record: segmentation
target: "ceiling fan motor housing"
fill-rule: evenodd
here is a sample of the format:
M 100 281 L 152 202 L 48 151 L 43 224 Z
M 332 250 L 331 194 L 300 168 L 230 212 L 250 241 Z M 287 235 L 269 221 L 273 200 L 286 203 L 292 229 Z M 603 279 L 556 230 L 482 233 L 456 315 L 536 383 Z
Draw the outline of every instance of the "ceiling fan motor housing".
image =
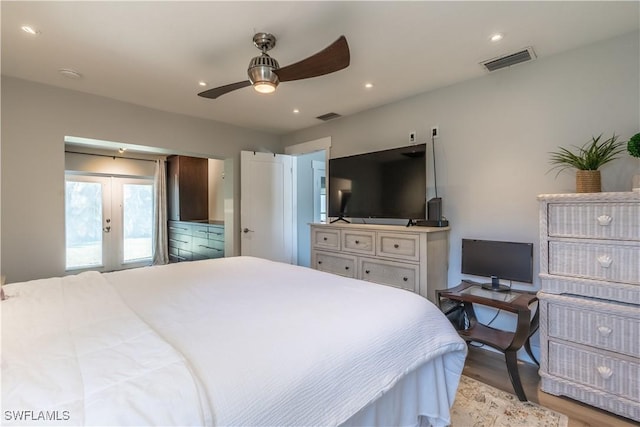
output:
M 263 53 L 262 55 L 253 58 L 250 62 L 248 69 L 248 77 L 252 84 L 256 84 L 258 82 L 269 82 L 276 86 L 278 85 L 279 81 L 278 75 L 272 71 L 279 69 L 279 63 L 268 55 Z

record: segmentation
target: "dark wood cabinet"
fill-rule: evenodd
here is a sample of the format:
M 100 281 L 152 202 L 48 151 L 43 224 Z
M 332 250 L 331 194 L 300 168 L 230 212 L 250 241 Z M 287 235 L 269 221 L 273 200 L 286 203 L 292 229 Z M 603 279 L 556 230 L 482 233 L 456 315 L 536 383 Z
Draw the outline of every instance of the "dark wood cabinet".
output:
M 205 158 L 197 158 L 185 156 L 170 156 L 167 160 L 167 191 L 168 219 L 176 221 L 208 220 L 208 160 Z

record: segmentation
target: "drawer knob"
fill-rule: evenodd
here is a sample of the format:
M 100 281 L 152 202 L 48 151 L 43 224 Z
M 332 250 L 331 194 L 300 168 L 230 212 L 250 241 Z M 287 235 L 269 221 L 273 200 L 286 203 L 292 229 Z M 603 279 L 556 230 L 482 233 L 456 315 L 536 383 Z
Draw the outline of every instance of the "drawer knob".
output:
M 399 248 L 399 244 L 394 244 L 394 248 L 397 249 Z
M 598 224 L 601 226 L 607 226 L 611 223 L 612 219 L 612 217 L 608 215 L 601 215 L 597 217 Z
M 359 244 L 359 240 L 355 240 L 355 244 Z
M 349 270 L 349 266 L 345 266 L 345 270 Z
M 367 274 L 370 274 L 370 270 L 365 270 L 366 275 Z
M 597 258 L 598 263 L 604 268 L 609 268 L 612 262 L 612 258 L 610 256 L 606 255 L 602 255 Z
M 322 261 L 318 261 L 319 266 L 321 263 L 322 265 Z
M 327 241 L 327 237 L 324 237 L 323 240 L 326 241 Z
M 612 329 L 606 326 L 599 326 L 597 329 L 601 336 L 605 336 L 603 337 L 609 336 L 612 331 Z
M 597 369 L 598 372 L 603 379 L 608 379 L 612 376 L 613 372 L 611 369 L 605 366 L 601 366 L 597 367 Z
M 408 281 L 408 278 L 407 277 L 403 277 L 403 281 L 406 282 Z

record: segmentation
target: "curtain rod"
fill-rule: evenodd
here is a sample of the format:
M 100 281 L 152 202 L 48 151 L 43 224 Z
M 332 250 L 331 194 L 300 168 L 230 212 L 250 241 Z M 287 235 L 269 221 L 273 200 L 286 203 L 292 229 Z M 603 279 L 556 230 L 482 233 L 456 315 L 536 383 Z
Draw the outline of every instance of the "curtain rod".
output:
M 117 156 L 113 155 L 100 154 L 92 153 L 86 153 L 73 151 L 65 150 L 65 153 L 76 154 L 87 155 L 105 157 L 109 157 L 114 159 L 115 160 L 116 158 L 121 159 L 126 159 L 140 161 L 156 162 L 156 160 L 128 157 Z

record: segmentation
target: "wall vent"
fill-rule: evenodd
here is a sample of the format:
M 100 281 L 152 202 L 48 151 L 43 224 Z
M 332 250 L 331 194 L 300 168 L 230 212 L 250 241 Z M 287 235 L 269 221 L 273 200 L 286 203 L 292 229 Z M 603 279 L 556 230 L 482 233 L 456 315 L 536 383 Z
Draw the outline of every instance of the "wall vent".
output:
M 535 53 L 531 47 L 529 47 L 517 52 L 488 60 L 480 63 L 489 71 L 494 71 L 514 65 L 520 63 L 529 61 L 535 59 L 536 57 Z
M 337 118 L 342 117 L 341 115 L 333 112 L 330 112 L 317 117 L 316 118 L 323 121 L 328 121 Z

